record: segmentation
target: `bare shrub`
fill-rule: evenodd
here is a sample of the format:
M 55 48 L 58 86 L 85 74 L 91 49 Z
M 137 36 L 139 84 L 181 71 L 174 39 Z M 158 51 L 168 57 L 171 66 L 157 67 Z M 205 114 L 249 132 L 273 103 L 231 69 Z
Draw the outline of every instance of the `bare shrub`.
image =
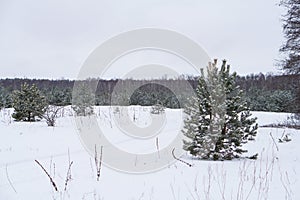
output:
M 59 112 L 61 109 L 61 107 L 57 106 L 48 106 L 48 108 L 47 108 L 45 113 L 44 113 L 43 117 L 46 121 L 47 125 L 50 126 L 54 127 L 56 123 L 56 118 L 57 120 Z

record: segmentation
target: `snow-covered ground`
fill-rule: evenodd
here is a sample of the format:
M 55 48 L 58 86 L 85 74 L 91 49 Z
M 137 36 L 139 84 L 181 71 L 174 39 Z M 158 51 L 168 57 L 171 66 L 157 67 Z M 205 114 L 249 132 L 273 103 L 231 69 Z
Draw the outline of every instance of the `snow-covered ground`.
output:
M 78 200 L 82 199 L 127 200 L 167 200 L 172 199 L 176 200 L 221 199 L 300 199 L 300 150 L 300 135 L 299 130 L 272 128 L 259 128 L 256 140 L 244 146 L 249 150 L 248 155 L 259 153 L 258 160 L 241 159 L 221 162 L 195 160 L 186 155 L 181 158 L 194 166 L 190 167 L 180 162 L 176 162 L 163 169 L 153 173 L 141 174 L 134 174 L 124 173 L 102 166 L 100 180 L 97 182 L 97 170 L 94 163 L 94 158 L 85 151 L 76 132 L 76 126 L 69 107 L 66 107 L 57 122 L 57 127 L 48 127 L 44 121 L 31 123 L 25 122 L 14 122 L 10 116 L 13 110 L 5 109 L 0 112 L 0 200 L 26 199 L 31 200 L 56 199 L 60 200 L 65 199 Z M 133 152 L 148 152 L 155 151 L 155 145 L 152 149 L 146 141 L 137 141 L 133 138 L 117 133 L 118 128 L 114 123 L 109 112 L 115 112 L 109 107 L 97 107 L 96 112 L 99 124 L 112 142 L 121 149 Z M 167 121 L 162 132 L 163 136 L 162 145 L 168 145 L 168 138 L 182 127 L 182 111 L 166 109 Z M 146 126 L 149 122 L 149 108 L 137 106 L 129 108 L 133 121 L 140 126 Z M 277 113 L 253 112 L 258 118 L 259 125 L 283 122 L 289 114 Z M 34 160 L 39 161 L 52 177 L 58 188 L 58 193 L 54 190 L 46 174 Z M 74 161 L 70 171 L 71 179 L 65 189 L 65 182 L 70 161 Z M 288 134 L 292 141 L 285 143 L 278 143 L 278 139 L 284 134 Z

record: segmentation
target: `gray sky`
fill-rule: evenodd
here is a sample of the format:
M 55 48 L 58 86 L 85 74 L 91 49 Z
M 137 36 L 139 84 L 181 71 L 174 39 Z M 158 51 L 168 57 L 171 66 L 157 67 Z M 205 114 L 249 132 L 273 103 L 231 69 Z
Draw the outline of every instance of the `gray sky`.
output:
M 139 28 L 150 27 L 171 29 L 189 37 L 198 43 L 204 48 L 211 58 L 227 59 L 233 70 L 241 74 L 273 72 L 277 72 L 276 61 L 279 57 L 278 50 L 283 41 L 281 22 L 282 9 L 277 6 L 278 0 L 253 0 L 249 1 L 235 0 L 218 1 L 214 0 L 129 0 L 125 1 L 103 0 L 83 0 L 79 1 L 73 0 L 51 0 L 47 1 L 33 0 L 0 0 L 0 78 L 13 77 L 44 78 L 58 79 L 63 77 L 75 79 L 84 61 L 92 51 L 104 41 L 122 32 Z M 118 67 L 108 75 L 114 77 L 118 77 Z

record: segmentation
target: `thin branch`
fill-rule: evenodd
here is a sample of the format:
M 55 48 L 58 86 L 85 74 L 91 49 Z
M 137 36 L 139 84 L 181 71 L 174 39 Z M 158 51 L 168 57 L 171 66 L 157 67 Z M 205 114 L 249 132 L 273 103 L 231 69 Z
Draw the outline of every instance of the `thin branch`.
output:
M 103 146 L 101 146 L 100 153 L 100 157 L 98 161 L 98 159 L 97 148 L 95 144 L 95 156 L 94 160 L 95 158 L 95 162 L 97 173 L 97 181 L 99 181 L 101 173 L 102 160 L 103 154 Z
M 71 163 L 70 155 L 70 151 L 68 147 L 68 160 L 70 172 L 69 171 L 70 179 L 72 179 L 71 176 L 71 171 L 70 166 L 72 165 L 73 161 Z
M 73 162 L 74 161 L 70 162 L 69 167 L 68 169 L 66 178 L 65 183 L 64 191 L 66 191 L 68 183 L 72 178 L 71 177 L 71 167 L 73 163 Z
M 170 186 L 174 200 L 176 200 L 175 192 L 172 184 L 170 182 Z
M 48 177 L 49 178 L 51 183 L 55 190 L 55 191 L 59 191 L 58 190 L 57 186 L 53 179 L 43 166 L 40 164 L 38 160 L 35 160 L 35 161 L 42 169 Z
M 172 153 L 172 154 L 174 158 L 175 159 L 189 166 L 189 167 L 193 167 L 191 166 L 193 165 L 187 162 L 182 160 L 175 156 L 175 153 L 174 155 L 175 148 L 173 148 Z
M 273 137 L 271 132 L 270 131 L 270 135 L 273 141 L 273 143 L 274 143 L 277 150 L 278 152 L 279 150 L 278 145 L 276 143 L 274 137 Z
M 10 179 L 8 173 L 8 167 L 6 164 L 6 175 L 9 183 L 12 188 L 17 195 L 17 192 Z
M 156 147 L 158 154 L 159 159 L 160 158 L 160 154 L 159 141 L 158 137 L 156 137 Z

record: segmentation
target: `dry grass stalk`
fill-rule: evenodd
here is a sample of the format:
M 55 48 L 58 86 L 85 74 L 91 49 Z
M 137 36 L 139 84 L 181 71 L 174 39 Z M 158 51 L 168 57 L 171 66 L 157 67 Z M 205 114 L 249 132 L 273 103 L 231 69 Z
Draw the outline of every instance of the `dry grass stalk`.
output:
M 97 181 L 101 180 L 100 179 L 101 171 L 102 162 L 103 152 L 103 146 L 101 146 L 100 151 L 100 156 L 98 160 L 98 157 L 97 148 L 95 144 L 95 157 L 94 157 L 96 168 L 97 177 Z
M 64 187 L 64 191 L 66 191 L 68 183 L 68 182 L 72 180 L 71 175 L 71 167 L 73 163 L 73 162 L 74 161 L 70 162 L 67 173 Z
M 174 151 L 175 151 L 175 147 L 172 151 L 172 154 L 175 160 L 176 159 L 178 161 L 179 161 L 185 164 L 190 167 L 192 167 L 192 164 L 189 163 L 180 159 L 181 158 L 176 157 Z
M 53 179 L 47 171 L 38 160 L 35 160 L 35 161 L 42 169 L 48 177 L 52 185 L 56 192 L 57 190 L 58 192 L 58 189 L 56 184 Z
M 8 167 L 6 164 L 6 175 L 9 183 L 12 188 L 17 195 L 17 192 L 15 188 L 12 183 L 12 182 L 9 177 L 8 172 Z

